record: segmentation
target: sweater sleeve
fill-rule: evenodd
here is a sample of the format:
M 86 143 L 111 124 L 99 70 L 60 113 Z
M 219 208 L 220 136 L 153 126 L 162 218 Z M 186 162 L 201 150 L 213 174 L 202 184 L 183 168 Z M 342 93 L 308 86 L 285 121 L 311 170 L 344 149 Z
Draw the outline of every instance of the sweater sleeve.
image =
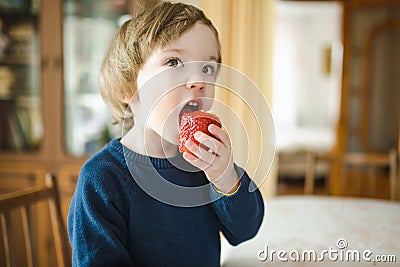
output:
M 126 215 L 123 211 L 123 195 L 118 187 L 120 187 L 113 177 L 115 174 L 99 169 L 84 168 L 79 177 L 75 193 L 71 202 L 68 218 L 68 232 L 72 249 L 72 266 L 132 266 L 129 253 L 127 249 L 127 239 L 128 233 L 126 221 Z
M 221 231 L 231 245 L 237 245 L 254 237 L 257 233 L 263 220 L 264 212 L 264 203 L 260 192 L 258 189 L 252 192 L 249 191 L 251 180 L 245 171 L 239 167 L 235 165 L 236 170 L 241 176 L 241 184 L 238 190 L 234 195 L 228 196 L 224 196 L 217 193 L 212 185 L 210 183 L 211 191 L 211 195 L 212 199 L 216 199 L 212 204 L 215 212 L 221 223 Z

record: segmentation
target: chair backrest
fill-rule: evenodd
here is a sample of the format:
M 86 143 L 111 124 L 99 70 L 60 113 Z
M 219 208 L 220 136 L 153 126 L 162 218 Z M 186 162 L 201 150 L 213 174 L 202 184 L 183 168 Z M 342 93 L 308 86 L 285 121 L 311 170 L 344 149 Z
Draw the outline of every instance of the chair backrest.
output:
M 34 231 L 33 227 L 31 207 L 38 203 L 43 202 L 48 203 L 50 218 L 51 229 L 54 245 L 54 250 L 56 255 L 57 265 L 66 267 L 71 265 L 70 261 L 68 243 L 66 232 L 61 213 L 59 196 L 55 177 L 50 174 L 46 174 L 46 184 L 41 186 L 32 187 L 18 191 L 0 195 L 0 220 L 3 251 L 5 262 L 5 266 L 15 266 L 15 256 L 12 250 L 13 240 L 11 236 L 11 212 L 15 210 L 19 210 L 21 222 L 17 224 L 22 226 L 21 232 L 23 236 L 24 244 L 17 245 L 19 248 L 24 247 L 25 249 L 27 266 L 34 266 L 35 262 L 38 257 L 34 253 L 44 253 L 37 250 L 33 241 Z M 13 221 L 13 226 L 17 225 Z M 3 257 L 0 252 L 0 258 Z
M 338 175 L 330 178 L 331 193 L 334 195 L 342 195 L 342 188 L 347 186 L 343 180 L 346 180 L 348 173 L 345 172 L 349 168 L 354 168 L 364 173 L 357 172 L 361 177 L 367 179 L 358 179 L 358 187 L 361 182 L 368 182 L 371 192 L 374 186 L 373 177 L 369 171 L 374 168 L 388 168 L 389 172 L 389 198 L 392 200 L 399 200 L 400 196 L 399 195 L 400 178 L 399 169 L 399 156 L 397 151 L 393 149 L 388 153 L 348 153 L 340 155 L 329 154 L 323 155 L 319 155 L 315 153 L 311 153 L 307 160 L 306 173 L 305 193 L 312 194 L 313 192 L 314 182 L 316 174 L 316 166 L 318 162 L 323 162 L 327 163 L 332 167 L 336 167 L 338 171 Z

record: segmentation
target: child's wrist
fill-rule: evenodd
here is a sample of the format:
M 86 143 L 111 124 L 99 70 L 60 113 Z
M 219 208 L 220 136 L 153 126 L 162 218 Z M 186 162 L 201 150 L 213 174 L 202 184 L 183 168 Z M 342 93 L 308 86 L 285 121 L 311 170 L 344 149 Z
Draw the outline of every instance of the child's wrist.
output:
M 231 188 L 231 189 L 226 192 L 222 189 L 217 188 L 213 183 L 213 186 L 214 190 L 219 194 L 221 194 L 225 196 L 231 196 L 237 193 L 238 192 L 241 185 L 241 179 L 239 179 L 239 180 L 235 185 L 235 186 Z

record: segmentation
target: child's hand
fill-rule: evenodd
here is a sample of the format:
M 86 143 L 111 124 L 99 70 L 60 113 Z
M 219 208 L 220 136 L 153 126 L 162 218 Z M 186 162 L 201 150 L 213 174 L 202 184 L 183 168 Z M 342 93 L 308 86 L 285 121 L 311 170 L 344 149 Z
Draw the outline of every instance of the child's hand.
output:
M 196 167 L 204 171 L 208 179 L 218 191 L 228 194 L 235 191 L 239 185 L 240 178 L 234 167 L 232 150 L 229 136 L 223 129 L 213 124 L 208 126 L 209 132 L 217 138 L 215 138 L 199 131 L 195 133 L 195 138 L 202 146 L 197 145 L 193 141 L 189 140 L 185 143 L 186 148 L 194 155 L 187 152 L 183 152 L 183 157 L 190 163 Z

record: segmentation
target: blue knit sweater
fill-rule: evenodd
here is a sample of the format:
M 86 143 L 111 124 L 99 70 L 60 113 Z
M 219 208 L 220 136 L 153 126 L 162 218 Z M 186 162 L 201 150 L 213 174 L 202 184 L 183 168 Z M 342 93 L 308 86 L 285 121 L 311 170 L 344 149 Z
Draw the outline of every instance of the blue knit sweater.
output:
M 153 158 L 135 153 L 122 146 L 119 139 L 114 139 L 86 162 L 81 171 L 70 207 L 68 218 L 68 232 L 71 245 L 73 266 L 220 266 L 220 231 L 231 244 L 235 245 L 251 238 L 258 232 L 264 213 L 263 201 L 259 190 L 250 193 L 248 189 L 250 180 L 245 171 L 242 176 L 242 183 L 237 193 L 231 196 L 219 196 L 210 184 L 202 171 L 190 172 L 182 170 L 165 158 Z M 193 186 L 208 185 L 210 199 L 217 199 L 208 204 L 192 207 L 182 207 L 166 204 L 154 198 L 142 190 L 133 176 L 140 175 L 147 179 L 151 179 L 149 169 L 155 169 L 165 179 L 173 183 L 184 186 Z M 185 160 L 179 155 L 174 160 Z M 127 161 L 135 167 L 128 168 Z

